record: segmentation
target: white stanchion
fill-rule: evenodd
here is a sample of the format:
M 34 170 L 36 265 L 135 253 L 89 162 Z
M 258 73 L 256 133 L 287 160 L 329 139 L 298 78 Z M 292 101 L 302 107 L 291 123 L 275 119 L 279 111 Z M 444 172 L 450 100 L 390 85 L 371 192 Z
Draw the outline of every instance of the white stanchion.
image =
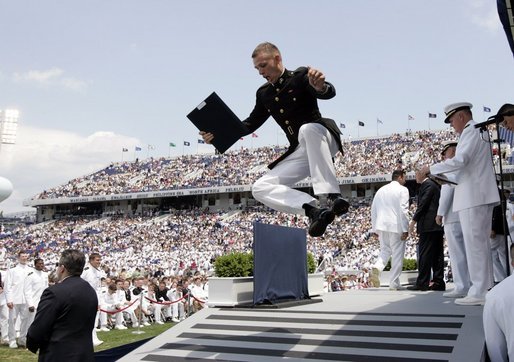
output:
M 141 292 L 140 295 L 140 311 L 138 321 L 138 325 L 137 330 L 132 331 L 132 334 L 144 334 L 145 332 L 141 330 L 142 321 L 143 305 L 143 292 Z

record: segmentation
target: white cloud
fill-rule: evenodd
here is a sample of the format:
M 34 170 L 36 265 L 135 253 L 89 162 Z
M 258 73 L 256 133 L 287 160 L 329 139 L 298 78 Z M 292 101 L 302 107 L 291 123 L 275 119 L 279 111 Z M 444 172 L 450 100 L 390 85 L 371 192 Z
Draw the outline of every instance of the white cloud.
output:
M 501 31 L 501 23 L 497 11 L 496 2 L 492 2 L 488 0 L 474 0 L 470 2 L 470 18 L 473 23 L 478 26 L 488 31 L 493 33 Z
M 31 70 L 24 73 L 14 73 L 12 79 L 16 82 L 36 83 L 36 84 L 48 86 L 58 86 L 75 91 L 80 91 L 85 89 L 87 85 L 87 82 L 71 77 L 64 77 L 65 70 L 55 67 L 47 70 Z
M 0 152 L 0 175 L 10 180 L 14 186 L 13 194 L 0 204 L 0 209 L 6 213 L 24 210 L 22 206 L 22 201 L 35 195 L 46 189 L 60 185 L 70 180 L 104 168 L 112 162 L 121 161 L 123 147 L 134 149 L 134 145 L 141 145 L 141 141 L 135 138 L 104 131 L 96 132 L 88 136 L 57 130 L 41 129 L 19 125 L 17 143 L 13 145 L 2 145 Z M 125 161 L 130 157 L 129 153 L 124 153 Z
M 14 73 L 13 77 L 15 81 L 20 82 L 29 82 L 44 83 L 48 83 L 53 79 L 60 77 L 64 73 L 62 69 L 56 68 L 50 69 L 45 71 L 31 70 L 25 73 Z
M 76 91 L 80 91 L 84 90 L 87 86 L 87 82 L 83 81 L 73 78 L 63 78 L 60 83 L 63 87 Z

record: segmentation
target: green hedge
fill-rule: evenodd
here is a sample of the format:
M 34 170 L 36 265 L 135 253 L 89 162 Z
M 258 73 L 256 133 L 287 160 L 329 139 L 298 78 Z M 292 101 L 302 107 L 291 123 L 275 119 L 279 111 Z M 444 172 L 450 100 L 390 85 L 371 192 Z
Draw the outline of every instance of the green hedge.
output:
M 245 253 L 239 252 L 237 253 L 233 253 L 221 256 L 216 259 L 214 264 L 215 276 L 220 277 L 244 277 L 253 276 L 253 253 Z M 316 268 L 316 262 L 314 257 L 311 253 L 307 253 L 307 265 L 308 273 L 314 273 Z
M 410 271 L 417 270 L 417 263 L 416 259 L 408 259 L 404 258 L 402 271 Z M 391 267 L 391 261 L 390 259 L 384 269 L 384 271 L 389 271 Z

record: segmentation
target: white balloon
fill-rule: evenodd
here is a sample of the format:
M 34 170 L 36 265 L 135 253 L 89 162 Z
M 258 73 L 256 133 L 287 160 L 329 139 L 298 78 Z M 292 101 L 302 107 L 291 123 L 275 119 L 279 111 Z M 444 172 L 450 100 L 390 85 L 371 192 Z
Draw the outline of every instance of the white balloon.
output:
M 8 198 L 11 194 L 13 190 L 13 186 L 11 182 L 7 179 L 3 177 L 0 177 L 0 202 Z

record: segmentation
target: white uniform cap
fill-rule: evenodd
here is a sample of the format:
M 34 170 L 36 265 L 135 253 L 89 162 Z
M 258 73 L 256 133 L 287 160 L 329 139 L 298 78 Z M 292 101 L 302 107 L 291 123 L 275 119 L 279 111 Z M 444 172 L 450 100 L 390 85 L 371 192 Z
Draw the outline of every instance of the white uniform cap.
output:
M 457 102 L 459 103 L 455 103 L 448 105 L 444 108 L 444 113 L 445 111 L 446 119 L 443 121 L 446 123 L 450 123 L 449 119 L 452 115 L 461 110 L 466 109 L 470 109 L 473 107 L 471 103 L 467 102 Z

